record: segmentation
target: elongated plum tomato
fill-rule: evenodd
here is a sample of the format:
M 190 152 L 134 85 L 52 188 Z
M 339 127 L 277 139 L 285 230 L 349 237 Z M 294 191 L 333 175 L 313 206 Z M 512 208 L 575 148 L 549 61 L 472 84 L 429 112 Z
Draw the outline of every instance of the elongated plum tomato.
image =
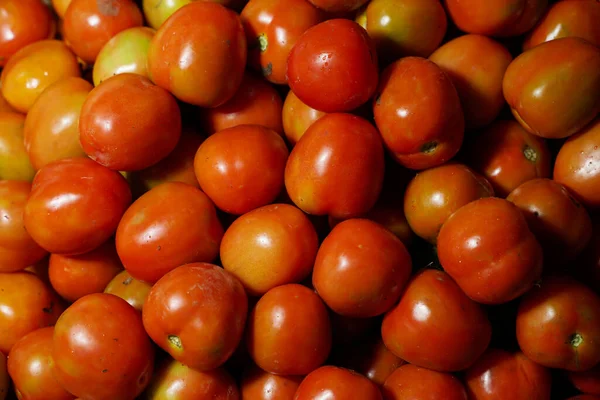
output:
M 195 1 L 180 8 L 159 28 L 151 42 L 148 57 L 148 69 L 152 80 L 158 85 L 168 90 L 181 101 L 204 107 L 215 107 L 221 105 L 234 96 L 242 81 L 247 57 L 247 45 L 244 30 L 237 14 L 219 4 L 202 1 Z
M 104 292 L 118 296 L 126 301 L 139 312 L 141 312 L 146 299 L 151 289 L 151 285 L 134 278 L 125 270 L 115 276 L 108 284 L 104 290 Z
M 459 379 L 448 373 L 440 372 L 408 364 L 400 367 L 389 376 L 384 383 L 382 389 L 384 399 L 389 400 L 416 399 L 432 399 L 459 400 L 467 400 L 467 394 L 463 385 Z
M 355 109 L 370 100 L 376 90 L 378 81 L 378 62 L 374 43 L 365 30 L 353 21 L 345 19 L 332 19 L 314 26 L 306 31 L 298 40 L 292 49 L 287 62 L 287 74 L 289 86 L 299 98 L 310 107 L 326 112 L 347 112 Z
M 418 170 L 437 166 L 451 159 L 458 151 L 463 141 L 465 126 L 464 117 L 457 92 L 448 76 L 434 63 L 426 59 L 418 57 L 406 57 L 390 65 L 383 71 L 373 107 L 375 122 L 386 146 L 394 158 L 405 167 Z M 426 91 L 429 95 L 423 96 Z
M 82 107 L 79 122 L 80 139 L 83 149 L 88 156 L 100 164 L 114 170 L 134 171 L 143 169 L 155 164 L 167 156 L 175 147 L 181 134 L 181 118 L 178 104 L 173 96 L 166 90 L 153 84 L 148 78 L 135 74 L 127 73 L 117 75 L 106 80 L 90 92 Z
M 0 180 L 8 180 L 25 181 L 30 182 L 33 178 L 35 174 L 35 170 L 27 153 L 26 146 L 24 142 L 24 126 L 26 119 L 25 115 L 15 112 L 0 112 Z
M 294 397 L 294 400 L 311 400 L 318 399 L 324 393 L 329 393 L 331 399 L 349 399 L 354 398 L 364 400 L 383 400 L 382 395 L 378 387 L 366 377 L 354 371 L 334 366 L 323 366 L 313 371 L 304 378 L 299 387 Z
M 290 90 L 287 95 L 283 104 L 282 115 L 283 129 L 287 140 L 292 146 L 296 144 L 312 124 L 326 114 L 325 112 L 319 111 L 305 104 L 296 96 L 294 92 Z
M 7 370 L 7 362 L 6 357 L 4 353 L 0 352 L 0 400 L 5 400 L 6 397 L 9 391 L 10 383 L 10 379 Z
M 285 376 L 272 374 L 262 370 L 257 366 L 250 364 L 244 369 L 240 385 L 241 389 L 241 399 L 266 400 L 293 400 L 294 396 L 299 385 L 303 378 L 302 376 Z
M 580 38 L 568 37 L 545 42 L 521 54 L 510 65 L 506 71 L 503 82 L 503 92 L 514 116 L 529 132 L 545 138 L 564 138 L 574 134 L 594 119 L 600 111 L 600 48 Z
M 72 158 L 52 162 L 39 170 L 33 182 L 31 193 L 25 206 L 24 217 L 25 228 L 37 243 L 51 253 L 68 254 L 81 254 L 92 250 L 108 240 L 115 232 L 121 218 L 131 202 L 131 193 L 126 181 L 119 173 L 108 169 L 87 158 Z
M 381 191 L 384 173 L 384 152 L 379 133 L 367 120 L 350 114 L 334 113 L 323 117 L 311 125 L 291 152 L 285 170 L 285 186 L 292 201 L 301 209 L 307 213 L 317 215 L 327 215 L 343 219 L 361 215 L 373 207 Z
M 413 277 L 406 287 L 397 305 L 385 315 L 381 329 L 382 337 L 387 348 L 400 358 L 414 365 L 443 372 L 463 370 L 473 364 L 486 349 L 491 339 L 491 325 L 482 308 L 476 303 L 467 297 L 457 284 L 445 272 L 434 270 L 423 270 Z M 427 341 L 426 347 L 422 341 Z

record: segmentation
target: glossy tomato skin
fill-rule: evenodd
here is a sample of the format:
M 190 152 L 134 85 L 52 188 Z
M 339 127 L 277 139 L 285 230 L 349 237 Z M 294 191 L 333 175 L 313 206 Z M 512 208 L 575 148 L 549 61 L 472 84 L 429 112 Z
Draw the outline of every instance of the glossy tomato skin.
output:
M 324 112 L 347 112 L 355 109 L 370 100 L 376 90 L 378 82 L 378 62 L 374 43 L 365 30 L 355 22 L 347 19 L 333 19 L 318 24 L 304 32 L 291 50 L 287 63 L 287 77 L 290 88 L 302 101 L 311 107 Z
M 373 107 L 375 122 L 387 148 L 396 161 L 408 168 L 420 170 L 436 166 L 448 161 L 458 152 L 463 140 L 465 126 L 463 113 L 457 92 L 448 76 L 434 63 L 426 59 L 418 57 L 405 57 L 387 67 L 383 72 Z M 428 96 L 422 96 L 423 91 L 431 94 Z M 412 135 L 405 135 L 408 130 Z
M 217 255 L 223 234 L 223 228 L 217 216 L 214 205 L 204 193 L 195 187 L 180 182 L 166 182 L 154 188 L 135 201 L 125 213 L 119 224 L 116 235 L 116 245 L 119 256 L 126 270 L 135 278 L 153 284 L 168 272 L 186 263 L 213 261 Z
M 54 327 L 45 327 L 32 332 L 21 338 L 12 348 L 9 355 L 7 367 L 18 398 L 34 400 L 72 400 L 76 397 L 69 393 L 59 384 L 54 376 L 55 366 L 51 355 L 52 351 Z
M 345 219 L 363 214 L 373 207 L 381 191 L 384 173 L 384 151 L 380 136 L 375 127 L 363 118 L 343 113 L 333 113 L 325 116 L 313 123 L 290 153 L 285 172 L 285 186 L 292 201 L 306 213 L 316 215 L 329 215 L 335 218 Z
M 294 92 L 290 90 L 287 95 L 283 104 L 282 115 L 283 130 L 288 141 L 292 146 L 296 144 L 312 124 L 326 114 L 325 112 L 317 110 L 305 104 L 296 96 Z
M 550 371 L 544 367 L 530 360 L 520 351 L 512 353 L 504 350 L 490 348 L 478 361 L 465 372 L 465 382 L 469 398 L 475 400 L 497 400 L 509 398 L 517 400 L 549 400 L 551 393 L 551 380 Z
M 103 292 L 115 295 L 125 300 L 138 311 L 141 312 L 146 299 L 152 286 L 151 285 L 134 278 L 125 270 L 117 274 L 108 284 Z
M 146 388 L 152 375 L 154 359 L 154 348 L 144 329 L 140 315 L 126 302 L 117 296 L 101 293 L 86 295 L 76 301 L 64 312 L 56 323 L 53 338 L 52 355 L 55 365 L 55 375 L 59 383 L 69 392 L 81 398 L 124 400 L 135 398 Z
M 387 348 L 400 358 L 414 365 L 443 372 L 463 370 L 473 364 L 478 357 L 486 350 L 491 338 L 491 325 L 482 308 L 476 303 L 467 297 L 449 275 L 444 272 L 435 270 L 423 270 L 415 275 L 406 287 L 398 304 L 385 315 L 381 329 L 382 337 Z M 427 337 L 428 345 L 423 347 L 423 339 Z
M 386 380 L 382 388 L 384 400 L 420 399 L 425 400 L 442 398 L 448 400 L 467 400 L 467 396 L 465 388 L 458 378 L 450 374 L 442 372 L 435 371 L 409 364 L 406 364 L 395 370 Z
M 71 158 L 52 162 L 39 170 L 33 182 L 31 193 L 25 206 L 24 215 L 25 228 L 37 243 L 51 253 L 66 254 L 81 254 L 92 250 L 109 239 L 115 232 L 120 220 L 131 201 L 131 193 L 126 181 L 119 173 L 108 169 L 87 158 Z
M 580 391 L 584 393 L 595 395 L 600 395 L 600 364 L 591 369 L 584 371 L 574 372 L 576 371 L 568 371 L 568 378 L 571 383 L 575 387 Z
M 5 180 L 13 180 L 30 182 L 34 177 L 35 171 L 29 158 L 24 141 L 24 132 L 25 116 L 16 112 L 0 112 L 0 179 Z
M 299 387 L 294 397 L 294 400 L 316 400 L 320 398 L 323 393 L 328 393 L 331 399 L 342 399 L 359 398 L 365 400 L 382 400 L 383 398 L 378 387 L 368 379 L 360 374 L 351 370 L 346 369 L 333 366 L 323 366 L 313 371 L 304 378 Z
M 285 376 L 272 374 L 262 370 L 258 367 L 254 365 L 249 365 L 244 370 L 241 382 L 241 400 L 293 400 L 294 396 L 299 385 L 303 378 L 302 376 Z
M 0 400 L 5 400 L 6 397 L 9 391 L 10 383 L 10 378 L 7 371 L 7 363 L 6 356 L 0 351 Z
M 199 371 L 206 371 L 219 367 L 231 356 L 241 340 L 248 311 L 248 300 L 242 284 L 232 275 L 218 266 L 206 263 L 190 263 L 177 268 L 168 273 L 153 286 L 144 305 L 142 314 L 145 328 L 151 338 L 175 359 Z
M 195 1 L 179 9 L 159 28 L 152 41 L 148 55 L 148 69 L 152 80 L 158 85 L 168 90 L 181 101 L 204 107 L 217 107 L 232 98 L 242 82 L 247 55 L 246 41 L 243 27 L 237 14 L 221 5 L 211 2 Z M 200 25 L 197 21 L 206 21 Z
M 542 282 L 540 286 L 535 288 L 524 296 L 519 306 L 516 323 L 517 340 L 522 351 L 531 360 L 541 365 L 551 368 L 558 368 L 570 371 L 582 371 L 592 368 L 600 361 L 600 297 L 586 286 L 567 277 L 549 277 Z
M 572 135 L 594 119 L 600 110 L 600 48 L 582 39 L 574 37 L 567 37 L 546 42 L 523 53 L 514 60 L 506 71 L 503 81 L 503 92 L 515 118 L 530 132 L 545 138 L 564 138 Z
M 314 370 L 324 363 L 328 356 L 331 348 L 331 326 L 327 310 L 324 304 L 315 292 L 304 286 L 297 284 L 288 284 L 273 288 L 262 296 L 250 314 L 246 331 L 246 342 L 248 351 L 254 362 L 262 369 L 268 372 L 281 375 L 305 375 Z

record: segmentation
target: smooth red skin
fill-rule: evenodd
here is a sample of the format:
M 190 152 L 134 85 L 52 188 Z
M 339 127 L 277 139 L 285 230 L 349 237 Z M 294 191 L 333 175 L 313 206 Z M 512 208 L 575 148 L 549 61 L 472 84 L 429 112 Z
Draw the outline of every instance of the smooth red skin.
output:
M 199 371 L 207 371 L 221 366 L 234 352 L 242 338 L 248 310 L 248 300 L 242 284 L 230 273 L 215 265 L 204 263 L 190 263 L 177 268 L 167 274 L 153 286 L 147 298 L 142 311 L 144 325 L 150 337 L 176 360 Z
M 465 373 L 464 379 L 469 398 L 473 400 L 501 400 L 509 398 L 516 400 L 549 400 L 551 393 L 551 378 L 550 371 L 544 367 L 535 363 L 527 358 L 523 353 L 519 352 L 512 353 L 504 350 L 490 348 Z
M 459 379 L 449 373 L 439 372 L 409 364 L 406 364 L 395 370 L 386 380 L 382 388 L 383 398 L 386 400 L 435 400 L 439 399 L 452 400 L 467 400 L 467 394 L 463 385 Z
M 180 182 L 166 182 L 147 192 L 134 202 L 124 215 L 119 224 L 116 235 L 116 248 L 124 267 L 134 278 L 153 284 L 168 272 L 186 263 L 199 262 L 212 262 L 218 254 L 223 233 L 223 228 L 217 216 L 215 207 L 207 196 L 195 187 Z
M 303 376 L 285 376 L 272 374 L 263 370 L 251 364 L 244 369 L 240 385 L 241 389 L 241 400 L 293 400 L 295 392 L 303 379 Z
M 45 327 L 32 332 L 21 338 L 12 348 L 9 354 L 7 366 L 16 393 L 19 398 L 31 400 L 72 400 L 76 397 L 67 392 L 57 381 L 54 375 L 55 371 L 54 362 L 51 355 L 52 351 L 54 327 Z
M 443 372 L 459 371 L 469 367 L 486 350 L 491 338 L 491 325 L 482 308 L 476 303 L 468 298 L 447 273 L 435 270 L 423 270 L 414 276 L 405 289 L 399 303 L 385 315 L 381 329 L 382 338 L 387 348 L 394 354 L 407 362 L 418 366 Z M 427 341 L 427 346 L 422 345 L 425 337 Z
M 563 144 L 558 153 L 555 160 L 553 175 L 553 179 L 567 187 L 589 210 L 596 210 L 600 208 L 600 148 L 598 144 L 600 143 L 600 118 L 596 118 L 592 123 L 575 135 L 571 137 Z
M 90 92 L 82 107 L 79 122 L 80 139 L 83 149 L 90 158 L 113 170 L 133 171 L 145 169 L 165 158 L 176 146 L 181 134 L 181 118 L 178 104 L 174 97 L 164 89 L 155 85 L 147 78 L 140 75 L 127 73 L 117 75 L 106 80 Z
M 507 69 L 503 81 L 503 94 L 514 116 L 528 131 L 542 137 L 555 139 L 568 137 L 580 130 L 595 118 L 600 110 L 600 48 L 582 39 L 574 37 L 567 37 L 546 42 L 523 53 L 514 60 Z
M 226 102 L 234 96 L 242 81 L 247 57 L 247 46 L 244 30 L 237 14 L 221 5 L 211 2 L 195 1 L 177 10 L 158 30 L 151 43 L 148 55 L 148 69 L 152 80 L 158 85 L 168 90 L 181 101 L 203 107 L 216 107 Z M 204 20 L 202 24 L 197 23 Z
M 307 0 L 314 5 L 326 11 L 336 13 L 340 13 L 353 11 L 359 9 L 360 7 L 368 2 L 368 0 Z
M 296 96 L 294 92 L 290 90 L 287 95 L 283 105 L 282 114 L 283 130 L 288 141 L 292 146 L 296 144 L 312 124 L 325 115 L 326 113 L 315 109 L 305 104 Z
M 6 356 L 0 351 L 0 400 L 5 400 L 6 397 L 9 391 L 10 385 L 10 378 L 8 374 L 7 367 L 7 363 Z
M 364 400 L 382 400 L 383 398 L 378 387 L 367 378 L 358 373 L 348 369 L 331 366 L 323 366 L 313 371 L 304 378 L 294 396 L 294 400 L 317 400 L 323 398 L 324 393 L 327 393 L 327 399 L 335 400 L 352 399 L 354 398 Z
M 329 354 L 332 342 L 331 325 L 326 307 L 317 294 L 307 287 L 297 284 L 287 284 L 272 289 L 260 298 L 256 305 L 249 315 L 246 333 L 246 343 L 248 351 L 254 362 L 262 369 L 273 374 L 284 375 L 306 375 L 324 363 Z
M 106 286 L 103 292 L 115 295 L 125 300 L 138 311 L 141 312 L 146 299 L 151 289 L 151 285 L 134 278 L 125 270 L 117 274 Z
M 143 25 L 143 15 L 134 1 L 130 0 L 72 0 L 67 8 L 63 19 L 62 32 L 65 41 L 77 56 L 87 64 L 93 64 L 103 46 L 114 36 L 125 29 Z
M 53 340 L 52 355 L 55 365 L 55 375 L 59 383 L 69 392 L 80 398 L 104 400 L 127 400 L 137 397 L 147 386 L 153 373 L 154 355 L 154 348 L 144 329 L 140 314 L 125 301 L 117 296 L 101 293 L 86 295 L 74 303 L 61 315 L 55 326 Z
M 349 219 L 336 225 L 322 243 L 317 254 L 312 277 L 313 286 L 319 295 L 331 310 L 342 315 L 354 317 L 371 317 L 383 314 L 396 303 L 411 274 L 412 264 L 411 257 L 401 240 L 383 226 L 367 219 Z
M 593 395 L 600 395 L 600 365 L 598 365 L 589 370 L 583 371 L 574 372 L 576 371 L 569 371 L 567 376 L 572 385 L 577 388 L 581 392 Z
M 434 63 L 426 59 L 418 57 L 405 57 L 387 67 L 383 72 L 373 107 L 374 118 L 387 149 L 395 160 L 407 168 L 420 170 L 440 165 L 452 158 L 459 150 L 463 141 L 465 124 L 463 112 L 457 92 L 448 76 Z M 428 97 L 422 94 L 429 93 Z
M 47 255 L 47 251 L 42 248 L 32 239 L 30 235 L 25 229 L 23 222 L 23 213 L 31 188 L 31 184 L 27 182 L 3 180 L 0 183 L 0 272 L 12 272 L 21 270 L 40 261 Z
M 467 34 L 449 41 L 432 53 L 429 59 L 438 65 L 450 78 L 458 93 L 463 111 L 467 130 L 479 129 L 488 125 L 496 119 L 505 103 L 502 88 L 503 75 L 513 59 L 509 51 L 501 44 L 485 36 L 471 34 Z
M 318 110 L 330 113 L 339 112 L 347 112 L 355 109 L 368 101 L 376 91 L 378 82 L 378 62 L 374 43 L 365 30 L 355 22 L 347 19 L 333 19 L 315 25 L 304 32 L 291 50 L 287 63 L 287 71 L 288 83 L 292 91 L 307 105 Z
M 380 136 L 374 126 L 364 119 L 350 114 L 334 113 L 323 117 L 311 125 L 290 153 L 285 172 L 285 186 L 292 201 L 306 213 L 316 215 L 329 215 L 335 218 L 345 219 L 363 214 L 370 210 L 376 202 L 382 188 L 384 172 L 384 151 Z
M 553 4 L 549 7 L 534 29 L 530 31 L 523 43 L 523 50 L 527 50 L 544 42 L 564 37 L 579 37 L 584 39 L 597 46 L 600 46 L 600 26 L 597 22 L 600 18 L 600 4 L 594 0 L 572 0 L 568 1 L 560 1 Z
M 51 290 L 50 286 L 45 283 L 37 276 L 29 271 L 9 273 L 0 273 L 0 320 L 0 352 L 8 354 L 13 345 L 21 338 L 32 331 L 45 327 L 54 325 L 64 309 L 59 297 Z
M 541 283 L 540 287 L 535 288 L 524 296 L 519 306 L 516 322 L 516 334 L 519 345 L 524 354 L 533 361 L 546 367 L 564 369 L 568 371 L 582 371 L 593 368 L 600 360 L 600 297 L 585 285 L 567 277 L 549 277 Z M 581 336 L 581 342 L 578 346 L 572 343 L 576 334 Z

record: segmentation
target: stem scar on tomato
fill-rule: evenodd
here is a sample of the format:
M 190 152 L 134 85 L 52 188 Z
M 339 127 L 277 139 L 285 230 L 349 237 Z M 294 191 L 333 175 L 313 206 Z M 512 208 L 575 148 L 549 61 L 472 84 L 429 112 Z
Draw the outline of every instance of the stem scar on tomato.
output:
M 180 350 L 184 349 L 183 348 L 181 340 L 178 336 L 174 335 L 168 335 L 168 341 L 175 347 Z
M 434 153 L 437 147 L 438 143 L 434 141 L 430 142 L 428 142 L 422 145 L 420 151 L 421 149 L 421 152 L 426 154 L 430 154 Z
M 262 33 L 263 34 L 258 35 L 257 40 L 257 44 L 260 51 L 262 53 L 266 51 L 268 46 L 268 39 L 266 34 Z
M 267 76 L 271 75 L 272 71 L 272 63 L 269 63 L 264 67 L 262 69 L 263 76 L 267 77 Z
M 536 150 L 528 145 L 525 145 L 523 149 L 523 153 L 526 159 L 531 162 L 535 163 L 537 161 L 538 155 Z

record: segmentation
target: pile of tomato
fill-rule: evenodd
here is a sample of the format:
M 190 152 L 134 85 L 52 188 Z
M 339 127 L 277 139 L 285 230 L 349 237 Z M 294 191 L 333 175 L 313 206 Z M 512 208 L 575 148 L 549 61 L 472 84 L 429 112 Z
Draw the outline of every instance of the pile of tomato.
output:
M 0 400 L 600 400 L 600 1 L 594 0 L 0 0 Z

